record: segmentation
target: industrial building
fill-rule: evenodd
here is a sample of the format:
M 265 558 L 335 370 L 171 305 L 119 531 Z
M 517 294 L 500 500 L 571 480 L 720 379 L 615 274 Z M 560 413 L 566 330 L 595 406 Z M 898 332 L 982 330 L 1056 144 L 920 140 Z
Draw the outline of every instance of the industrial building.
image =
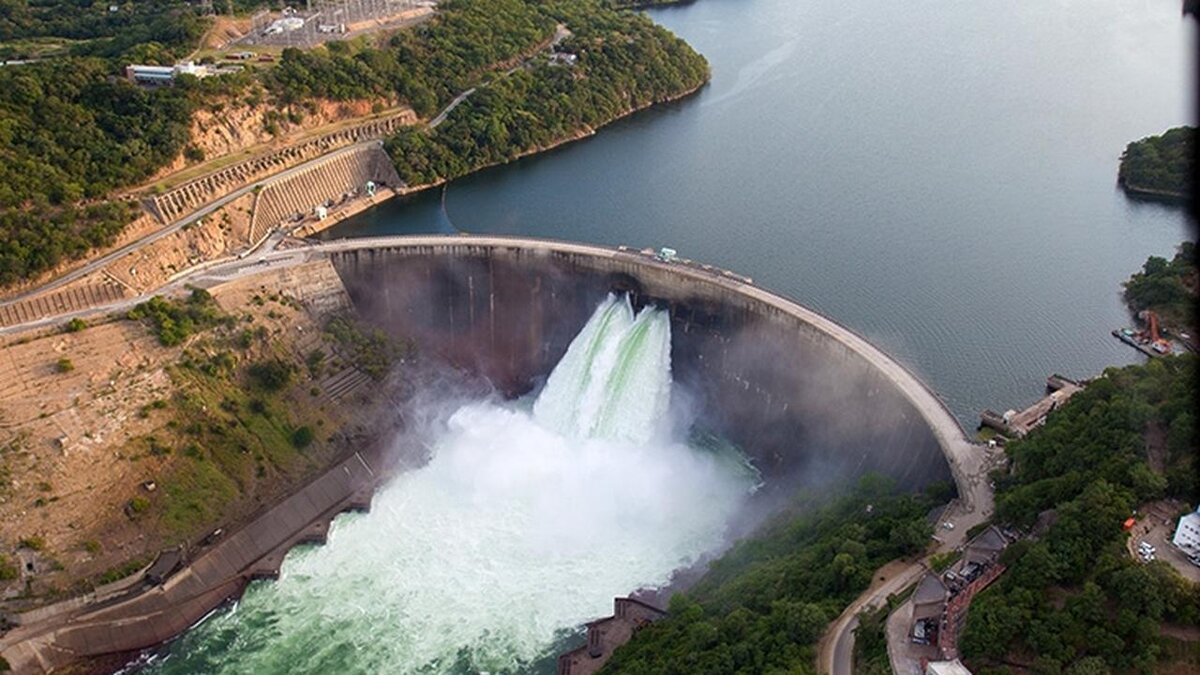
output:
M 206 77 L 212 73 L 208 67 L 189 61 L 171 66 L 137 65 L 133 64 L 127 66 L 125 70 L 127 79 L 137 84 L 145 86 L 164 86 L 172 84 L 175 78 L 182 74 L 190 75 L 200 78 Z

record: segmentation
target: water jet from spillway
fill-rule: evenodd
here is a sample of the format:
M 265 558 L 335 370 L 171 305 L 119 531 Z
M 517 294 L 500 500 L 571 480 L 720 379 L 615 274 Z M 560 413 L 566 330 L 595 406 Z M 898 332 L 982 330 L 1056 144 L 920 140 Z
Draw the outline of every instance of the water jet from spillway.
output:
M 553 650 L 556 638 L 611 609 L 612 596 L 667 583 L 673 571 L 691 564 L 721 545 L 727 524 L 756 480 L 728 450 L 699 449 L 671 436 L 671 334 L 666 312 L 649 307 L 635 314 L 627 297 L 608 296 L 577 336 L 532 405 L 485 400 L 463 405 L 440 423 L 428 465 L 397 477 L 375 496 L 371 513 L 340 518 L 332 528 L 329 546 L 295 551 L 286 562 L 279 582 L 253 584 L 235 610 L 219 613 L 172 645 L 148 670 L 157 673 L 432 672 L 520 672 Z

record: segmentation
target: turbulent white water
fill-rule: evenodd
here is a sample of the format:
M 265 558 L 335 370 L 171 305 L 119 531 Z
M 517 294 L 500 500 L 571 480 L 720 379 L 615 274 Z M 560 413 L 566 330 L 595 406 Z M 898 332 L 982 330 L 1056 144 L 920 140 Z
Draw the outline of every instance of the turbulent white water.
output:
M 666 314 L 648 308 L 635 317 L 627 299 L 610 297 L 602 304 L 572 344 L 530 411 L 488 400 L 460 407 L 445 423 L 429 464 L 397 478 L 375 496 L 370 514 L 339 518 L 325 547 L 294 551 L 285 563 L 280 581 L 254 584 L 235 610 L 221 613 L 187 635 L 149 668 L 163 673 L 370 673 L 515 672 L 552 653 L 555 639 L 585 621 L 611 612 L 612 598 L 639 587 L 662 585 L 671 573 L 719 545 L 725 524 L 752 485 L 752 479 L 727 457 L 669 438 L 670 332 Z
M 635 318 L 628 296 L 615 297 L 610 295 L 589 320 L 552 373 L 534 406 L 534 418 L 541 425 L 569 436 L 614 439 L 640 443 L 649 442 L 662 428 L 670 402 L 670 322 L 663 311 L 647 308 Z

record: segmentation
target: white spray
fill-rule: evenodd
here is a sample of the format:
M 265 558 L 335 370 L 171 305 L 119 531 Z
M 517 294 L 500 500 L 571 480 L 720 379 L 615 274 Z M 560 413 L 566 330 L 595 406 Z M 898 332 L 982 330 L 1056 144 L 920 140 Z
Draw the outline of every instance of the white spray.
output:
M 664 312 L 647 308 L 635 317 L 627 298 L 609 297 L 596 311 L 549 378 L 531 412 L 492 400 L 465 405 L 447 419 L 428 465 L 398 477 L 376 495 L 370 514 L 337 519 L 326 547 L 294 551 L 286 560 L 280 581 L 253 585 L 235 612 L 220 614 L 183 638 L 150 670 L 166 673 L 281 673 L 304 672 L 375 673 L 515 672 L 552 652 L 556 637 L 610 611 L 612 598 L 638 588 L 663 585 L 672 573 L 720 545 L 725 526 L 754 481 L 718 455 L 664 438 L 670 397 L 670 326 Z

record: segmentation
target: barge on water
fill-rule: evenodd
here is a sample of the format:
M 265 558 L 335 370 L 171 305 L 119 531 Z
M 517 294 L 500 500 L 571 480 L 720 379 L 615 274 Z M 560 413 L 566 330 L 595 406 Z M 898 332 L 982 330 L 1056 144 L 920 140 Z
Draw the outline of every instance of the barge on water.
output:
M 1137 334 L 1132 328 L 1126 328 L 1122 329 L 1115 329 L 1110 333 L 1118 339 L 1146 355 L 1150 357 L 1156 357 L 1171 353 L 1168 351 L 1159 351 L 1157 343 L 1152 346 L 1140 343 L 1137 339 Z

